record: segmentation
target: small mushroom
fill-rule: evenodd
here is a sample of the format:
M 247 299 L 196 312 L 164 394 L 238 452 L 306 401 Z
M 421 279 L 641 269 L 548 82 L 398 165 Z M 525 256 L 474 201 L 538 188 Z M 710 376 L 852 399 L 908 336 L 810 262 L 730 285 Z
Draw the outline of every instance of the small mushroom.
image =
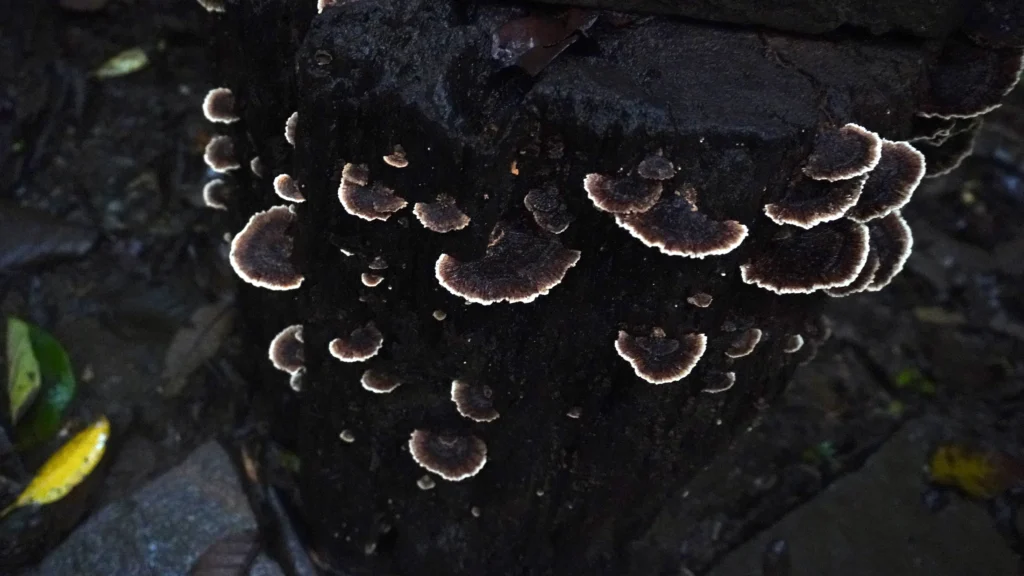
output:
M 428 475 L 425 475 L 417 480 L 417 484 L 418 488 L 425 491 L 433 489 L 436 485 L 436 484 L 432 477 Z
M 448 432 L 438 433 L 417 428 L 412 434 L 409 441 L 409 451 L 416 463 L 427 470 L 449 481 L 460 481 L 475 475 L 485 466 L 487 458 L 487 447 L 483 441 L 472 435 Z
M 524 204 L 531 213 L 538 226 L 554 234 L 559 234 L 565 231 L 574 219 L 563 200 L 557 189 L 549 185 L 542 188 L 531 190 L 524 198 Z
M 265 174 L 265 167 L 260 157 L 255 155 L 250 161 L 250 169 L 253 174 L 261 179 Z
M 339 438 L 346 443 L 353 443 L 355 440 L 355 435 L 351 430 L 345 429 L 339 434 Z
M 869 250 L 868 231 L 865 225 L 843 219 L 817 226 L 809 230 L 787 227 L 782 229 L 753 256 L 752 260 L 740 266 L 741 279 L 745 282 L 779 294 L 810 293 L 823 289 L 844 287 L 854 282 L 866 263 Z
M 964 40 L 950 39 L 943 43 L 942 52 L 928 70 L 926 94 L 918 113 L 924 117 L 963 118 L 982 115 L 999 107 L 1002 99 L 1016 85 L 1021 71 L 1024 52 L 1020 48 L 1000 49 L 982 48 Z
M 736 373 L 729 371 L 731 372 L 717 373 L 711 375 L 713 382 L 707 385 L 702 391 L 707 393 L 714 394 L 724 392 L 730 389 L 734 386 L 736 379 Z
M 266 211 L 258 212 L 252 216 L 244 228 L 232 239 L 229 259 L 231 266 L 241 279 L 250 284 L 272 290 L 292 290 L 300 287 L 304 279 L 292 262 L 293 239 L 289 231 L 296 219 L 294 212 L 288 206 L 275 206 Z
M 407 167 L 409 163 L 404 148 L 400 145 L 395 145 L 391 154 L 383 156 L 384 162 L 390 166 L 401 169 Z
M 879 261 L 879 267 L 875 273 L 872 281 L 867 287 L 867 291 L 879 291 L 889 284 L 902 270 L 912 251 L 913 239 L 911 230 L 899 211 L 895 211 L 884 217 L 870 222 L 868 226 L 872 251 L 876 254 Z
M 395 212 L 407 206 L 406 200 L 394 194 L 393 190 L 378 184 L 369 185 L 369 171 L 365 165 L 359 165 L 347 164 L 343 170 L 342 180 L 338 193 L 339 200 L 347 213 L 367 221 L 380 220 L 385 221 Z
M 813 150 L 804 168 L 804 173 L 814 179 L 833 181 L 855 178 L 871 171 L 877 164 L 880 158 L 881 140 L 878 135 L 857 124 L 849 123 L 840 128 L 831 128 L 820 131 L 816 136 Z
M 702 308 L 706 308 L 710 306 L 713 300 L 713 297 L 707 293 L 699 292 L 687 298 L 687 302 L 695 306 Z
M 573 419 L 579 419 L 582 414 L 582 409 L 577 406 L 573 406 L 566 414 L 566 416 Z
M 635 337 L 624 331 L 619 332 L 615 344 L 615 348 L 620 357 L 629 362 L 638 377 L 652 384 L 662 384 L 677 381 L 688 376 L 706 350 L 707 339 L 704 334 L 694 333 L 684 335 L 681 340 L 667 338 L 665 332 L 660 328 L 654 328 L 650 337 Z
M 210 139 L 205 149 L 204 156 L 204 160 L 210 169 L 219 173 L 224 173 L 233 170 L 238 169 L 240 166 L 236 156 L 234 142 L 230 137 L 222 135 L 216 135 Z
M 305 198 L 297 181 L 287 174 L 280 174 L 274 180 L 273 185 L 275 193 L 281 198 L 288 201 L 299 203 L 305 202 Z
M 226 6 L 226 0 L 198 0 L 198 2 L 203 8 L 209 12 L 214 13 L 221 13 L 225 12 Z
M 287 119 L 285 124 L 284 135 L 288 143 L 294 147 L 296 142 L 296 136 L 298 117 L 298 112 L 293 112 Z
M 362 374 L 360 382 L 363 388 L 368 391 L 379 394 L 391 393 L 403 383 L 398 378 L 389 373 L 372 369 L 368 369 Z
M 460 230 L 468 226 L 471 220 L 468 216 L 458 209 L 454 198 L 446 194 L 437 195 L 434 203 L 416 203 L 413 208 L 413 214 L 424 227 L 434 232 L 443 233 Z
M 203 107 L 204 117 L 210 122 L 227 124 L 235 122 L 240 119 L 235 112 L 235 97 L 230 89 L 224 87 L 211 89 L 204 98 Z
M 729 253 L 740 245 L 748 235 L 747 227 L 733 220 L 716 221 L 699 212 L 691 200 L 680 196 L 672 196 L 662 200 L 645 213 L 616 215 L 616 223 L 647 246 L 657 248 L 663 253 L 670 255 L 698 258 Z
M 799 334 L 794 334 L 787 337 L 783 350 L 784 353 L 791 354 L 799 351 L 804 345 L 804 338 Z
M 462 380 L 456 380 L 452 382 L 451 397 L 460 415 L 476 422 L 490 422 L 498 418 L 499 414 L 493 405 L 493 391 L 488 385 L 474 385 Z
M 789 187 L 783 198 L 777 202 L 764 206 L 764 213 L 775 223 L 781 225 L 788 224 L 802 228 L 808 229 L 822 223 L 839 219 L 858 203 L 868 175 L 838 181 L 816 180 L 809 178 L 797 178 Z
M 441 255 L 435 264 L 435 275 L 440 284 L 450 292 L 470 302 L 487 305 L 497 302 L 528 303 L 545 294 L 561 282 L 569 269 L 579 261 L 580 252 L 564 248 L 556 239 L 532 234 L 503 223 L 498 223 L 492 232 L 490 241 L 483 258 L 470 262 L 462 262 L 446 254 Z
M 276 369 L 293 374 L 305 365 L 304 346 L 302 336 L 302 324 L 297 324 L 286 327 L 273 338 L 270 344 L 268 354 L 269 358 Z
M 855 221 L 863 223 L 873 219 L 882 217 L 901 208 L 909 201 L 925 174 L 926 164 L 924 155 L 906 142 L 895 142 L 883 140 L 881 158 L 877 166 L 868 176 L 856 205 L 847 212 L 846 216 Z
M 380 256 L 375 256 L 367 265 L 368 269 L 379 271 L 388 269 L 388 265 L 385 259 Z
M 640 177 L 645 179 L 658 181 L 669 180 L 675 176 L 676 170 L 672 162 L 660 155 L 651 155 L 644 159 L 638 166 L 637 172 Z
M 600 210 L 616 214 L 627 214 L 648 211 L 658 201 L 662 193 L 662 184 L 657 181 L 649 181 L 633 174 L 617 177 L 612 177 L 594 173 L 587 175 L 584 180 L 584 189 L 592 202 Z
M 383 335 L 371 321 L 364 326 L 353 330 L 347 338 L 334 338 L 329 345 L 329 350 L 332 356 L 343 362 L 347 363 L 364 361 L 376 355 L 383 346 Z
M 738 337 L 730 346 L 724 354 L 730 358 L 738 358 L 746 356 L 752 353 L 762 338 L 763 332 L 757 328 L 750 328 Z
M 232 189 L 230 185 L 222 179 L 218 178 L 209 181 L 205 184 L 202 192 L 205 205 L 210 208 L 221 210 L 228 210 L 227 203 L 231 196 Z
M 445 311 L 438 309 L 433 312 L 432 315 L 433 318 L 438 321 L 442 321 L 447 318 L 447 314 Z
M 384 279 L 384 277 L 380 275 L 368 273 L 361 273 L 361 281 L 364 286 L 371 287 L 375 287 L 382 283 Z
M 301 392 L 303 387 L 306 371 L 306 367 L 304 365 L 290 375 L 289 382 L 291 389 L 296 392 Z

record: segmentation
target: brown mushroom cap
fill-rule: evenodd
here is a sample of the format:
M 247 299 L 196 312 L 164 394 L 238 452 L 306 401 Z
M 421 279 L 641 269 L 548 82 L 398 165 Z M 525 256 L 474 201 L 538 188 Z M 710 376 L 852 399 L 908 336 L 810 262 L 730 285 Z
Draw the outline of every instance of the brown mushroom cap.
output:
M 392 167 L 401 169 L 407 167 L 409 163 L 404 148 L 400 145 L 395 145 L 391 154 L 383 156 L 383 159 L 385 163 Z
M 789 335 L 786 340 L 784 345 L 783 352 L 787 354 L 791 354 L 800 350 L 804 345 L 804 338 L 799 334 L 795 334 L 793 335 Z
M 911 230 L 899 211 L 894 211 L 885 217 L 869 222 L 870 240 L 873 252 L 878 256 L 879 266 L 872 281 L 867 287 L 867 291 L 878 291 L 888 285 L 903 268 L 912 251 L 913 239 Z
M 736 381 L 736 373 L 731 371 L 729 372 L 712 374 L 710 377 L 714 380 L 701 391 L 713 394 L 724 392 L 732 388 Z
M 747 263 L 740 266 L 741 278 L 745 282 L 779 294 L 809 293 L 824 289 L 844 287 L 854 282 L 866 263 L 869 249 L 868 231 L 866 226 L 845 219 L 816 226 L 808 231 L 795 228 L 783 228 L 776 236 L 760 247 L 760 251 Z
M 872 170 L 879 161 L 881 140 L 878 135 L 859 125 L 850 123 L 840 128 L 826 129 L 819 132 L 816 137 L 813 151 L 807 161 L 804 171 L 810 177 L 819 180 L 837 181 L 858 177 Z
M 454 198 L 446 194 L 437 195 L 435 202 L 431 203 L 416 203 L 413 208 L 413 214 L 424 227 L 434 232 L 443 233 L 465 229 L 472 220 L 458 208 Z
M 487 460 L 487 447 L 483 441 L 472 435 L 456 433 L 437 433 L 426 430 L 418 429 L 413 432 L 409 441 L 409 451 L 416 463 L 427 470 L 449 481 L 460 481 L 473 476 L 480 472 Z
M 348 363 L 364 361 L 376 355 L 383 346 L 383 335 L 372 322 L 354 330 L 346 338 L 334 338 L 329 345 L 329 353 L 340 361 Z
M 554 237 L 542 237 L 499 222 L 491 233 L 491 240 L 483 258 L 470 262 L 462 262 L 446 254 L 440 256 L 435 266 L 435 275 L 440 284 L 450 292 L 470 302 L 487 305 L 495 302 L 528 303 L 545 294 L 560 283 L 570 268 L 579 261 L 580 252 L 564 248 Z
M 463 380 L 454 380 L 451 386 L 451 399 L 455 404 L 459 414 L 476 422 L 490 422 L 497 419 L 500 415 L 493 405 L 494 395 L 493 391 L 489 386 L 471 384 Z
M 206 95 L 202 106 L 205 118 L 211 122 L 228 124 L 240 120 L 235 111 L 235 99 L 231 89 L 221 87 L 212 89 Z
M 740 245 L 749 233 L 747 227 L 735 221 L 715 221 L 699 212 L 691 201 L 681 196 L 674 195 L 661 200 L 645 213 L 616 215 L 616 223 L 649 247 L 656 247 L 663 253 L 670 255 L 698 258 L 729 253 Z
M 370 185 L 368 181 L 369 173 L 367 167 L 348 164 L 343 171 L 342 181 L 339 187 L 338 196 L 341 203 L 347 213 L 367 221 L 381 220 L 385 221 L 395 212 L 407 206 L 406 200 L 394 194 L 393 190 L 378 184 Z
M 942 52 L 928 70 L 928 87 L 926 96 L 920 107 L 919 114 L 926 117 L 963 118 L 984 114 L 998 107 L 1002 99 L 1017 83 L 1024 60 L 1024 51 L 1018 48 L 1000 49 L 982 48 L 964 40 L 950 39 L 943 43 Z
M 559 234 L 565 231 L 574 219 L 557 189 L 549 185 L 542 188 L 531 190 L 524 198 L 524 204 L 531 213 L 538 226 L 554 234 Z
M 290 145 L 295 146 L 297 129 L 298 116 L 298 112 L 293 112 L 286 121 L 285 126 L 284 133 L 286 140 Z
M 292 390 L 299 393 L 302 390 L 304 383 L 306 371 L 306 367 L 302 366 L 290 375 L 289 384 Z
M 250 161 L 250 169 L 253 174 L 261 179 L 265 174 L 265 167 L 260 157 L 255 155 Z
M 378 394 L 391 393 L 403 383 L 399 379 L 390 373 L 372 369 L 368 369 L 361 375 L 361 385 L 366 390 Z
M 272 290 L 291 290 L 300 287 L 304 279 L 292 262 L 293 239 L 289 231 L 297 217 L 288 206 L 275 206 L 266 211 L 254 214 L 243 229 L 232 240 L 229 258 L 232 267 L 241 279 L 253 285 Z
M 652 384 L 662 384 L 677 381 L 688 376 L 705 352 L 708 338 L 703 334 L 693 333 L 684 335 L 681 340 L 667 338 L 661 329 L 655 328 L 649 337 L 635 337 L 624 331 L 619 332 L 615 344 L 615 348 L 620 357 L 629 362 L 638 377 Z
M 835 297 L 844 297 L 865 291 L 872 282 L 879 268 L 880 263 L 873 247 L 870 247 L 867 262 L 862 270 L 858 275 L 854 282 L 844 287 L 827 289 L 823 291 L 830 296 Z
M 299 203 L 305 202 L 305 198 L 297 181 L 287 174 L 280 174 L 275 179 L 273 183 L 275 193 L 281 198 L 288 201 Z
M 203 192 L 203 199 L 206 206 L 210 208 L 221 210 L 228 210 L 227 203 L 232 195 L 232 188 L 228 183 L 221 179 L 217 178 L 209 181 L 204 185 Z
M 687 298 L 687 302 L 695 306 L 702 308 L 706 308 L 710 306 L 713 301 L 713 297 L 707 293 L 699 292 Z
M 627 214 L 647 211 L 658 201 L 662 193 L 662 183 L 655 181 L 650 181 L 633 174 L 617 177 L 608 176 L 594 173 L 587 175 L 584 180 L 584 189 L 592 202 L 599 210 L 617 214 Z
M 210 169 L 218 173 L 222 173 L 237 169 L 241 166 L 237 159 L 233 140 L 229 136 L 217 135 L 211 138 L 205 149 L 204 156 L 204 160 Z
M 884 140 L 882 146 L 881 159 L 876 167 L 868 176 L 859 199 L 854 207 L 847 212 L 846 216 L 854 221 L 863 222 L 882 217 L 901 208 L 910 201 L 911 197 L 925 175 L 926 163 L 924 155 L 906 142 L 895 142 Z
M 644 159 L 639 165 L 637 171 L 638 175 L 644 179 L 661 181 L 670 179 L 675 176 L 676 170 L 672 162 L 660 155 L 651 155 Z
M 268 354 L 269 358 L 276 369 L 293 374 L 305 365 L 304 346 L 302 336 L 302 324 L 295 324 L 287 327 L 277 334 L 270 343 Z
M 753 352 L 757 345 L 762 340 L 763 332 L 757 328 L 750 328 L 737 338 L 726 351 L 725 355 L 730 358 L 738 358 L 746 356 Z
M 361 281 L 364 286 L 371 287 L 375 287 L 382 283 L 384 279 L 384 277 L 380 275 L 368 273 L 361 273 Z
M 808 178 L 799 178 L 792 182 L 785 195 L 780 201 L 766 205 L 764 209 L 765 214 L 776 224 L 788 224 L 808 229 L 822 223 L 839 219 L 859 202 L 867 175 L 833 182 Z

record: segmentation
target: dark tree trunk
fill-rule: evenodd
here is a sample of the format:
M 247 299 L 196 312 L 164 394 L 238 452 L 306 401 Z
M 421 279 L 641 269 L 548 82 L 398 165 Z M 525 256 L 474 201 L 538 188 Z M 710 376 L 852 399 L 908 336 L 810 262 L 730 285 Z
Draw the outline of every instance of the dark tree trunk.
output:
M 288 323 L 304 324 L 306 371 L 295 415 L 304 504 L 319 549 L 328 561 L 354 574 L 652 574 L 677 570 L 670 553 L 631 550 L 667 497 L 721 451 L 783 387 L 796 365 L 813 355 L 823 294 L 778 295 L 742 281 L 739 265 L 759 257 L 781 232 L 762 212 L 802 170 L 820 129 L 854 122 L 892 140 L 908 140 L 937 43 L 847 35 L 816 38 L 650 17 L 589 14 L 585 33 L 546 66 L 504 66 L 492 57 L 492 32 L 525 13 L 521 8 L 439 0 L 344 1 L 316 16 L 312 1 L 230 3 L 221 28 L 226 84 L 236 90 L 244 121 L 232 128 L 243 165 L 256 153 L 267 167 L 263 179 L 240 170 L 239 221 L 280 201 L 269 184 L 279 172 L 297 177 L 308 201 L 298 206 L 296 263 L 306 276 L 300 290 L 280 293 L 245 289 L 255 339 L 265 342 Z M 737 220 L 749 229 L 749 237 L 729 254 L 696 258 L 668 255 L 635 239 L 590 201 L 582 185 L 587 173 L 615 174 L 660 151 L 678 169 L 662 196 L 682 195 L 713 220 Z M 558 243 L 581 254 L 559 284 L 529 303 L 476 305 L 446 290 L 435 276 L 435 263 L 443 252 L 462 262 L 482 259 L 496 228 Z M 639 378 L 614 348 L 619 331 L 645 337 L 658 327 L 673 339 L 706 334 L 706 350 L 689 376 L 657 386 Z M 422 490 L 417 481 L 428 474 L 409 454 L 409 435 L 416 429 L 478 437 L 487 444 L 487 462 L 476 476 L 453 483 L 430 473 L 435 488 Z M 344 165 L 367 164 L 370 181 L 389 187 L 410 204 L 384 221 L 365 221 L 345 211 L 337 194 Z M 447 193 L 471 220 L 467 228 L 442 234 L 429 231 L 410 213 L 413 203 L 434 201 Z M 544 231 L 523 201 L 528 192 L 555 187 L 574 220 L 562 234 Z M 384 337 L 381 351 L 364 362 L 341 362 L 330 354 L 328 343 L 372 322 Z M 490 388 L 499 419 L 478 423 L 461 416 L 450 396 L 455 379 Z M 359 384 L 366 369 L 389 373 L 403 383 L 391 394 L 371 394 Z M 733 359 L 724 353 L 749 327 L 763 330 L 764 338 L 751 355 Z M 285 119 L 298 111 L 295 150 L 284 141 Z M 400 170 L 383 162 L 399 145 L 409 164 Z M 784 352 L 790 336 L 800 334 L 808 343 L 797 353 Z M 708 393 L 731 372 L 736 386 L 720 394 Z M 939 37 L 954 27 L 946 20 L 923 26 Z M 912 15 L 933 2 L 893 2 Z M 687 302 L 697 292 L 713 296 L 708 308 Z M 363 284 L 364 272 L 384 277 L 375 288 Z M 288 377 L 275 372 L 274 384 L 285 388 Z M 894 16 L 885 29 L 908 25 Z

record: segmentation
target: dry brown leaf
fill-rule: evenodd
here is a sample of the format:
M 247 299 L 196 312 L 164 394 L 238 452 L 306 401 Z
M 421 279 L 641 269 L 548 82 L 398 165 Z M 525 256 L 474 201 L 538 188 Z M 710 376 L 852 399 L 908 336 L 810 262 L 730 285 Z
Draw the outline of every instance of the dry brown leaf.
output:
M 163 376 L 164 382 L 163 393 L 168 396 L 176 396 L 184 387 L 188 377 L 204 363 L 215 355 L 221 344 L 231 332 L 236 313 L 233 300 L 229 298 L 196 309 L 188 322 L 177 331 L 170 344 L 165 355 Z

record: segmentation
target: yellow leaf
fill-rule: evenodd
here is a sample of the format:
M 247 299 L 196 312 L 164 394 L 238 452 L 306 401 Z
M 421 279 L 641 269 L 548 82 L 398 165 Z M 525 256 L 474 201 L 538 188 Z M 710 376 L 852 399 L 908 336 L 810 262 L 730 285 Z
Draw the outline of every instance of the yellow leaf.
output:
M 38 360 L 33 350 L 30 334 L 31 328 L 28 324 L 10 316 L 7 321 L 7 335 L 6 350 L 8 366 L 8 392 L 11 420 L 16 423 L 23 413 L 32 403 L 41 385 L 41 374 Z
M 104 454 L 110 430 L 110 423 L 104 415 L 97 421 L 74 436 L 50 457 L 14 503 L 0 513 L 0 517 L 6 516 L 12 509 L 31 504 L 48 504 L 61 499 L 84 480 L 97 466 Z
M 94 75 L 98 78 L 102 79 L 123 76 L 140 70 L 144 68 L 148 65 L 148 56 L 144 50 L 136 47 L 121 52 L 105 62 L 101 67 L 94 71 Z
M 971 497 L 981 499 L 988 499 L 997 496 L 1021 481 L 1021 469 L 1020 465 L 1004 455 L 997 452 L 985 451 L 954 444 L 939 446 L 932 456 L 930 463 L 930 479 L 933 483 L 954 487 Z

